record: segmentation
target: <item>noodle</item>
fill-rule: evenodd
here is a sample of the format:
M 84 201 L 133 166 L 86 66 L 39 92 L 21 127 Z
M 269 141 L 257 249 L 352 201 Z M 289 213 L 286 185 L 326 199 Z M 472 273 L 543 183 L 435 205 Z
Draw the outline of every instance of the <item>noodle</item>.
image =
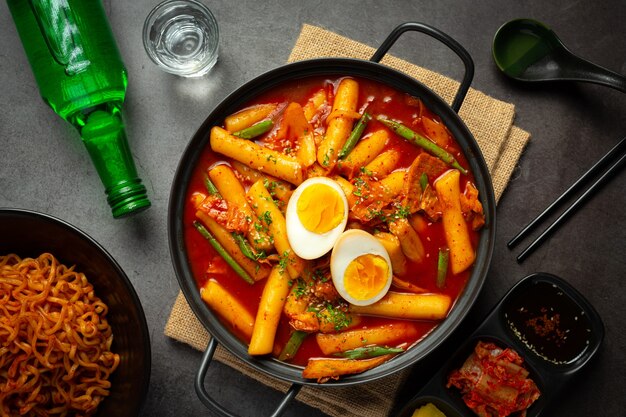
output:
M 109 376 L 118 366 L 120 357 L 110 351 L 113 338 L 112 331 L 106 319 L 108 308 L 94 293 L 93 287 L 84 275 L 59 263 L 53 255 L 46 253 L 35 259 L 28 258 L 22 259 L 15 255 L 0 256 L 0 416 L 89 416 L 94 414 L 99 403 L 108 395 L 111 384 L 108 380 Z

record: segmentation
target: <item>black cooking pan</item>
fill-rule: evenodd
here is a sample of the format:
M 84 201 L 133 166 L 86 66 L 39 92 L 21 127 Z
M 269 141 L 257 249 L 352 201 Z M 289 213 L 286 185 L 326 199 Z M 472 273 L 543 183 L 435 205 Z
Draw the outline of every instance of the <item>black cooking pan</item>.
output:
M 442 343 L 460 323 L 476 300 L 484 282 L 492 255 L 495 237 L 495 200 L 489 172 L 476 141 L 457 113 L 469 88 L 473 75 L 473 62 L 466 50 L 452 38 L 437 29 L 422 23 L 409 22 L 398 26 L 381 45 L 369 61 L 339 58 L 312 59 L 282 66 L 259 76 L 233 92 L 214 109 L 195 134 L 183 154 L 173 181 L 168 216 L 168 228 L 170 249 L 174 267 L 180 286 L 194 313 L 213 337 L 204 354 L 195 384 L 198 396 L 207 407 L 221 415 L 235 416 L 209 396 L 204 387 L 204 379 L 218 343 L 249 365 L 266 374 L 293 384 L 274 413 L 276 416 L 281 414 L 303 385 L 319 385 L 315 381 L 302 379 L 301 368 L 267 357 L 250 357 L 247 352 L 247 346 L 234 336 L 205 304 L 201 298 L 189 264 L 184 239 L 183 213 L 186 193 L 193 170 L 203 149 L 208 146 L 210 129 L 216 125 L 222 125 L 224 118 L 233 113 L 254 97 L 289 80 L 321 75 L 362 77 L 383 83 L 421 99 L 432 112 L 440 117 L 460 145 L 471 167 L 485 212 L 486 224 L 480 233 L 476 262 L 468 282 L 446 319 L 428 336 L 406 352 L 375 368 L 361 374 L 348 376 L 322 385 L 329 388 L 364 383 L 393 374 L 417 362 Z M 415 31 L 427 34 L 442 42 L 456 53 L 462 60 L 465 67 L 465 74 L 451 107 L 436 94 L 423 84 L 400 72 L 378 63 L 398 38 L 405 31 Z

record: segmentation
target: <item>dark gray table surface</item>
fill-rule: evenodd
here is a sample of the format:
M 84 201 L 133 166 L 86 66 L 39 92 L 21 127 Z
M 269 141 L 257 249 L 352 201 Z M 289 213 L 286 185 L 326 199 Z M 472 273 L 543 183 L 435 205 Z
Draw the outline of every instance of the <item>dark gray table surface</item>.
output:
M 489 275 L 474 308 L 452 338 L 415 369 L 407 384 L 397 396 L 398 408 L 408 400 L 516 281 L 532 272 L 545 271 L 563 277 L 583 293 L 598 310 L 606 327 L 606 338 L 596 359 L 545 414 L 556 417 L 623 416 L 626 411 L 626 172 L 611 181 L 529 259 L 520 266 L 505 244 L 517 231 L 626 134 L 626 94 L 598 86 L 575 83 L 531 86 L 514 83 L 500 74 L 492 63 L 490 43 L 499 26 L 512 18 L 531 17 L 548 23 L 573 51 L 616 72 L 626 74 L 626 2 L 619 0 L 548 1 L 540 0 L 514 1 L 489 0 L 478 2 L 451 0 L 382 2 L 374 1 L 203 1 L 216 13 L 221 33 L 220 60 L 212 72 L 203 79 L 182 79 L 158 71 L 144 52 L 140 33 L 144 18 L 158 0 L 104 0 L 105 7 L 129 72 L 130 82 L 125 106 L 132 151 L 154 206 L 149 211 L 127 219 L 114 220 L 105 201 L 102 186 L 76 133 L 42 102 L 5 2 L 0 2 L 0 206 L 32 209 L 62 218 L 90 234 L 114 256 L 128 274 L 143 303 L 151 333 L 153 368 L 143 416 L 194 416 L 209 415 L 193 391 L 193 377 L 200 361 L 200 353 L 164 337 L 163 328 L 179 288 L 170 260 L 166 229 L 166 216 L 171 183 L 179 158 L 190 138 L 214 106 L 239 85 L 285 62 L 304 22 L 317 25 L 377 47 L 395 25 L 408 20 L 430 23 L 451 35 L 467 48 L 477 64 L 473 87 L 493 97 L 516 104 L 516 124 L 533 135 L 497 208 L 497 243 Z M 218 363 L 210 369 L 207 384 L 222 403 L 244 416 L 268 415 L 281 395 Z M 419 34 L 402 37 L 391 53 L 458 79 L 461 73 L 459 60 L 450 52 Z M 289 408 L 288 416 L 321 416 L 318 411 L 296 402 Z

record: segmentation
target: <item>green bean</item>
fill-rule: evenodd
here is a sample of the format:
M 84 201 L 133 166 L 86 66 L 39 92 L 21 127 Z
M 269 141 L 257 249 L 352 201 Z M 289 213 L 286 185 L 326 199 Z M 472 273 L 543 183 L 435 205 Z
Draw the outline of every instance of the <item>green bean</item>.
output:
M 338 156 L 339 159 L 343 159 L 350 153 L 357 143 L 361 137 L 365 128 L 371 117 L 368 113 L 364 112 L 352 131 L 348 139 L 344 145 Z
M 307 332 L 295 330 L 291 335 L 290 338 L 279 355 L 278 359 L 282 361 L 292 360 L 302 343 L 308 334 Z
M 445 248 L 440 248 L 438 256 L 438 265 L 436 282 L 436 286 L 440 289 L 444 288 L 445 284 L 448 267 L 449 259 L 449 250 Z
M 250 284 L 254 284 L 255 282 L 250 276 L 235 260 L 224 248 L 206 228 L 198 221 L 194 221 L 193 224 L 194 226 L 200 233 L 211 245 L 216 251 L 237 274 L 245 281 Z
M 269 131 L 273 126 L 273 122 L 271 119 L 267 119 L 256 123 L 251 126 L 233 133 L 233 135 L 243 139 L 252 139 L 265 133 Z
M 371 358 L 384 355 L 404 352 L 404 349 L 400 348 L 393 348 L 377 346 L 371 346 L 369 347 L 361 347 L 349 350 L 343 352 L 339 352 L 334 354 L 336 356 L 343 357 L 351 359 L 362 359 Z
M 401 123 L 390 120 L 378 115 L 377 120 L 384 124 L 400 136 L 412 143 L 422 148 L 443 161 L 447 164 L 457 169 L 467 176 L 467 170 L 461 166 L 451 154 L 428 139 L 420 135 Z

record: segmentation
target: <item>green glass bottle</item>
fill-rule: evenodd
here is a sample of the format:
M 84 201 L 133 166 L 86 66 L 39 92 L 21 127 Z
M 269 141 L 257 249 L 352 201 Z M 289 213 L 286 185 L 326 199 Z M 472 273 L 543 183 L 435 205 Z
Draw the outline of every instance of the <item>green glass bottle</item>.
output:
M 150 206 L 145 187 L 138 176 L 126 136 L 122 114 L 122 105 L 125 97 L 127 82 L 127 74 L 100 0 L 7 0 L 13 18 L 44 101 L 60 116 L 76 127 L 104 185 L 108 202 L 116 219 L 143 210 Z

